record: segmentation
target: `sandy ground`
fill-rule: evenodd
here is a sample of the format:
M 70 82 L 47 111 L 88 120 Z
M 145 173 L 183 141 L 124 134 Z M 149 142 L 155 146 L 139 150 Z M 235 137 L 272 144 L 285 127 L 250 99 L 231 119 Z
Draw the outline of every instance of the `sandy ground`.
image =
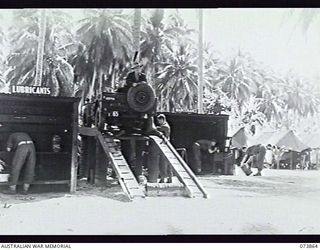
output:
M 80 183 L 78 192 L 71 195 L 67 193 L 52 193 L 11 196 L 0 194 L 0 234 L 37 235 L 91 235 L 127 235 L 204 234 L 320 234 L 320 171 L 309 171 L 273 170 L 265 169 L 263 177 L 245 176 L 240 170 L 236 176 L 200 176 L 200 180 L 211 196 L 209 199 L 198 198 L 194 199 L 178 196 L 149 197 L 145 199 L 139 199 L 131 202 L 126 199 L 119 186 L 108 188 L 95 187 Z M 166 191 L 160 190 L 158 194 L 163 196 Z

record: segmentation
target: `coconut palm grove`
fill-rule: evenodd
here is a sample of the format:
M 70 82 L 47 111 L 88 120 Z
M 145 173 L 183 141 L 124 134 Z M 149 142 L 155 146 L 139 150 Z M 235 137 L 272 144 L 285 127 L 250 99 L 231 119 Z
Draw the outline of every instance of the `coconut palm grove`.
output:
M 47 9 L 45 13 L 46 22 L 44 36 L 42 86 L 51 87 L 54 96 L 64 96 L 89 97 L 100 89 L 115 88 L 122 85 L 129 70 L 136 47 L 135 42 L 134 9 L 79 9 L 75 11 L 59 9 Z M 243 126 L 249 127 L 253 124 L 275 129 L 285 127 L 298 132 L 318 132 L 319 90 L 319 79 L 309 79 L 291 71 L 279 73 L 270 65 L 263 64 L 252 55 L 249 50 L 236 49 L 230 58 L 222 57 L 212 41 L 203 41 L 203 113 L 209 114 L 214 112 L 214 106 L 217 101 L 226 108 L 224 112 L 231 116 L 229 124 L 232 132 Z M 199 33 L 197 28 L 191 27 L 182 15 L 183 10 L 143 9 L 138 23 L 140 28 L 139 45 L 140 59 L 143 63 L 143 70 L 147 75 L 148 80 L 154 88 L 159 102 L 158 111 L 176 112 L 180 111 L 197 112 L 198 98 L 198 65 L 199 51 L 197 38 Z M 22 10 L 2 10 L 2 20 L 6 19 L 6 14 L 10 12 L 12 21 L 0 30 L 1 62 L 1 91 L 6 92 L 11 85 L 21 85 L 26 86 L 35 85 L 37 57 L 41 24 L 41 9 L 24 9 Z M 303 29 L 307 30 L 315 21 L 318 13 L 307 9 L 296 13 L 292 10 L 286 9 L 284 13 L 288 19 L 300 16 L 297 25 L 302 28 L 297 31 L 303 36 Z M 194 21 L 198 18 L 197 10 L 194 10 Z

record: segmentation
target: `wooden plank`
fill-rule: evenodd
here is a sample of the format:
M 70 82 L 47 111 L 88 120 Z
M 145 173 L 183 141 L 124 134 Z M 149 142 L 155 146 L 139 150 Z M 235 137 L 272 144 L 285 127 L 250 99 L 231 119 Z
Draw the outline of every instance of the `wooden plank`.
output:
M 180 171 L 179 175 L 181 178 L 186 179 L 191 179 L 189 175 L 186 173 L 181 173 Z
M 129 189 L 130 189 L 134 188 L 139 189 L 139 186 L 136 180 L 134 179 L 123 179 Z
M 131 200 L 134 196 L 145 197 L 145 196 L 130 169 L 123 155 L 116 150 L 117 146 L 112 137 L 103 136 L 100 132 L 96 130 L 96 136 L 100 144 L 99 144 L 104 151 L 106 155 L 110 160 L 113 168 L 117 174 L 119 182 L 123 190 L 128 196 Z M 88 134 L 91 132 L 87 129 L 86 133 Z M 134 194 L 133 192 L 134 189 Z
M 156 136 L 150 136 L 151 139 L 155 142 L 159 149 L 160 149 L 171 165 L 173 169 L 178 176 L 178 179 L 184 183 L 186 189 L 190 196 L 193 196 L 192 191 L 197 190 L 203 193 L 203 197 L 208 198 L 208 195 L 191 170 L 189 168 L 180 155 L 176 151 L 169 141 L 165 139 L 165 144 L 161 144 L 163 140 Z M 191 178 L 186 179 L 179 176 L 181 169 L 184 169 L 186 174 Z
M 120 169 L 121 172 L 118 174 L 120 174 L 122 178 L 127 178 L 125 177 L 131 175 L 131 173 L 127 171 L 123 170 Z

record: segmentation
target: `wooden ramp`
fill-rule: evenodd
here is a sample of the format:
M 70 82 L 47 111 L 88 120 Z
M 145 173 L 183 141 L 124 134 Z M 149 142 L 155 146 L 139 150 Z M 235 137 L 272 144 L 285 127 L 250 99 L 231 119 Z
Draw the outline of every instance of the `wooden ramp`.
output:
M 80 127 L 78 132 L 82 135 L 89 136 L 93 136 L 97 138 L 100 143 L 112 166 L 116 174 L 120 184 L 123 190 L 131 200 L 136 197 L 140 197 L 144 198 L 145 194 L 139 185 L 132 172 L 121 151 L 118 147 L 116 141 L 112 136 L 104 135 L 99 131 L 95 128 Z
M 168 140 L 160 138 L 157 136 L 149 136 L 155 143 L 160 151 L 168 161 L 177 177 L 184 186 L 186 190 L 189 197 L 198 197 L 209 198 L 208 194 L 197 179 L 192 171 L 179 154 Z

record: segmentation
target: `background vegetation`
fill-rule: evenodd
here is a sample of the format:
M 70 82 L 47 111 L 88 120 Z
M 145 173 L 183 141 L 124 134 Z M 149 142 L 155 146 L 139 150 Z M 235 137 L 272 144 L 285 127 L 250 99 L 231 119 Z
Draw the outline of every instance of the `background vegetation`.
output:
M 133 10 L 99 9 L 84 9 L 80 20 L 73 17 L 65 11 L 51 9 L 46 12 L 47 20 L 44 55 L 43 86 L 49 86 L 53 91 L 53 95 L 68 96 L 90 97 L 102 89 L 114 88 L 122 84 L 129 69 L 133 55 Z M 284 75 L 278 75 L 271 69 L 261 65 L 246 51 L 237 51 L 230 60 L 222 60 L 213 46 L 206 42 L 204 53 L 204 103 L 205 113 L 215 113 L 218 106 L 223 107 L 225 113 L 230 115 L 230 127 L 233 131 L 242 126 L 261 125 L 272 129 L 284 127 L 300 132 L 318 132 L 319 122 L 318 114 L 320 98 L 319 83 L 310 82 L 290 72 Z M 197 60 L 198 56 L 197 43 L 193 38 L 197 31 L 190 29 L 178 12 L 166 16 L 164 10 L 143 10 L 143 17 L 141 21 L 140 54 L 149 81 L 155 89 L 159 102 L 159 111 L 168 111 L 172 112 L 183 111 L 194 112 L 197 108 Z M 39 28 L 40 10 L 13 10 L 14 23 L 9 27 L 0 30 L 0 86 L 2 92 L 7 92 L 11 85 L 34 85 Z M 306 31 L 317 18 L 317 13 L 312 12 L 301 17 L 302 28 Z

